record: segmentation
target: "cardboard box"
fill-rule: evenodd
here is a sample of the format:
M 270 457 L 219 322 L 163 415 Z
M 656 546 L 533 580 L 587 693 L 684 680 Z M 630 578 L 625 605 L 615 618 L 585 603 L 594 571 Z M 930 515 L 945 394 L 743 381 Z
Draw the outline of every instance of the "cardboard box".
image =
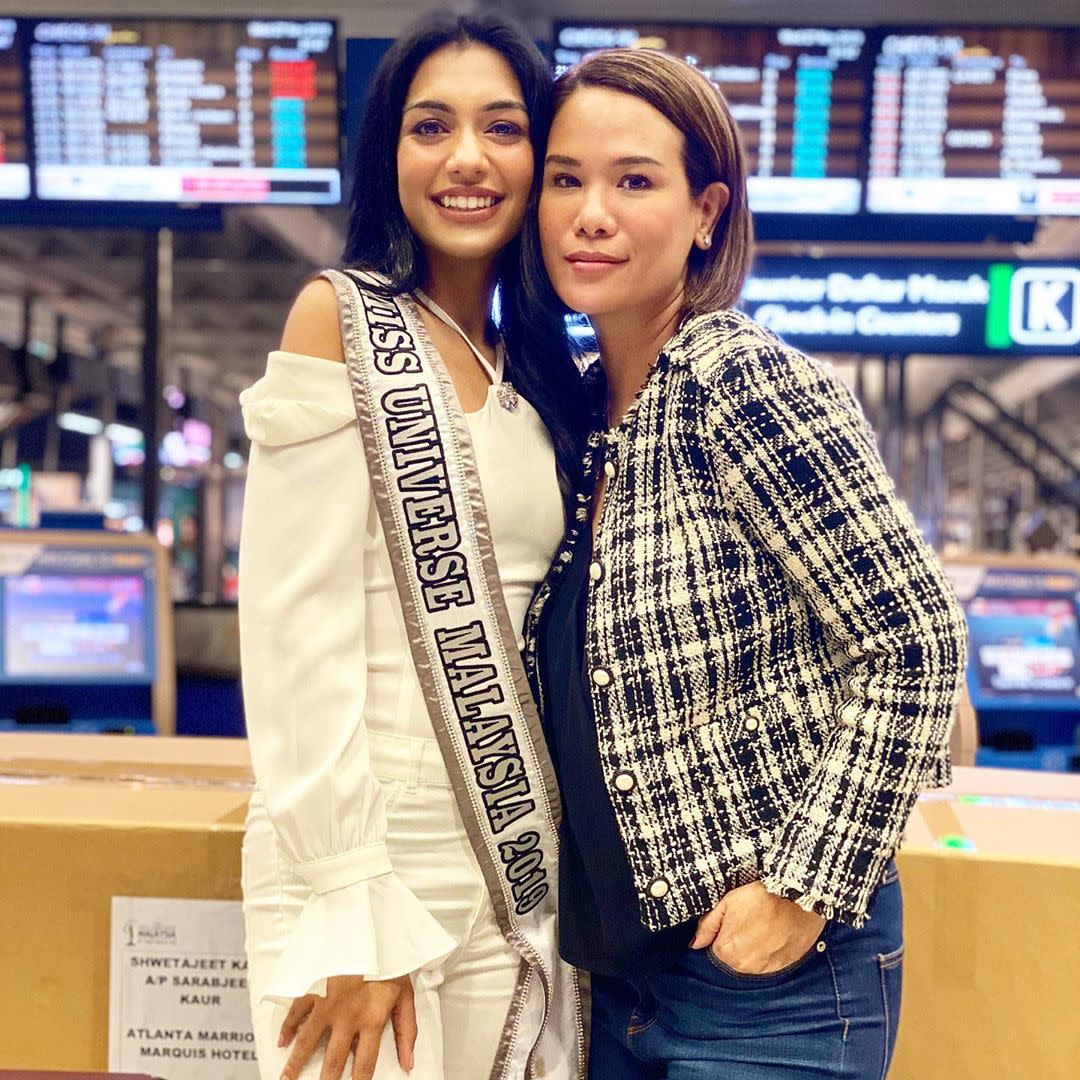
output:
M 0 735 L 0 916 L 5 921 L 0 943 L 0 1068 L 106 1069 L 107 1063 L 110 898 L 115 895 L 239 899 L 240 850 L 250 777 L 246 742 L 233 740 L 24 735 Z M 929 794 L 918 804 L 899 860 L 904 887 L 906 943 L 904 1001 L 892 1080 L 1073 1080 L 1080 1072 L 1080 776 L 959 767 L 951 790 Z
M 114 895 L 240 899 L 240 846 L 251 779 L 245 744 L 226 740 L 13 734 L 0 737 L 0 916 L 3 920 L 0 948 L 0 1067 L 22 1069 L 106 1070 L 108 1062 L 110 900 Z
M 50 775 L 82 776 L 87 778 L 156 776 L 166 780 L 171 773 L 176 779 L 202 783 L 216 775 L 222 779 L 236 779 L 249 787 L 251 782 L 250 759 L 246 740 L 229 738 L 207 738 L 16 732 L 0 732 L 0 774 L 7 775 L 18 769 Z
M 15 1071 L 0 1070 L 0 1080 L 155 1080 L 147 1074 L 133 1074 L 72 1072 L 41 1071 L 20 1069 Z
M 1080 815 L 1080 776 L 1008 770 L 959 768 L 949 792 L 931 793 L 921 799 L 907 831 L 907 841 L 899 858 L 905 905 L 904 993 L 898 1045 L 889 1080 L 1073 1080 L 1080 1075 Z

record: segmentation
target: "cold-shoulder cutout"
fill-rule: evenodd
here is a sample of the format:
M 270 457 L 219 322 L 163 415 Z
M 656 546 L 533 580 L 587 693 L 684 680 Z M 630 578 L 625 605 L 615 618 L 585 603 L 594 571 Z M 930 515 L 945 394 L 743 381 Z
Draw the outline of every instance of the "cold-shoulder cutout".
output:
M 336 294 L 333 286 L 327 279 L 319 277 L 308 282 L 300 292 L 291 309 L 283 331 L 280 349 L 286 352 L 314 357 L 321 357 L 341 363 L 345 361 Z

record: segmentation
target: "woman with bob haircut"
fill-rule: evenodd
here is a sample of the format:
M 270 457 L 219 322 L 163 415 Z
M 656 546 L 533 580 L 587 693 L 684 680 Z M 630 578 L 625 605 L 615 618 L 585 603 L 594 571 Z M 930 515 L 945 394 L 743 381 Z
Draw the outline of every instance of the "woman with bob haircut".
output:
M 523 333 L 518 237 L 536 182 L 550 114 L 551 75 L 533 42 L 497 14 L 425 16 L 395 43 L 376 72 L 359 136 L 344 272 L 330 269 L 303 287 L 262 378 L 241 397 L 251 450 L 241 547 L 240 625 L 246 714 L 255 778 L 244 843 L 243 882 L 250 990 L 260 1074 L 267 1080 L 418 1077 L 422 1080 L 581 1078 L 585 1065 L 577 975 L 557 955 L 554 924 L 558 797 L 520 657 L 524 613 L 565 529 L 564 496 L 581 461 L 584 420 L 568 421 L 580 384 L 557 315 Z M 490 318 L 496 289 L 501 289 L 501 326 Z
M 527 658 L 563 796 L 560 859 L 560 939 L 563 958 L 593 973 L 590 1076 L 598 1080 L 769 1080 L 813 1076 L 880 1080 L 888 1068 L 896 1034 L 903 949 L 900 888 L 893 859 L 919 790 L 949 781 L 947 737 L 965 658 L 965 619 L 940 569 L 889 480 L 859 406 L 831 368 L 794 350 L 734 308 L 751 260 L 752 238 L 743 151 L 729 109 L 717 89 L 695 68 L 657 51 L 611 50 L 587 58 L 558 81 L 538 214 L 525 244 L 536 310 L 569 309 L 587 314 L 597 335 L 596 409 L 574 521 L 527 619 Z

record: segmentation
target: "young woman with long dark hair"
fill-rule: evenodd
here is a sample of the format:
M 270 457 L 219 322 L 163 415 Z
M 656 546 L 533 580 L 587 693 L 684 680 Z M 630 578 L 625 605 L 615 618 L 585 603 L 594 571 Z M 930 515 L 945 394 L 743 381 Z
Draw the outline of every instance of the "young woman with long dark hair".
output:
M 580 458 L 582 426 L 554 407 L 578 382 L 557 315 L 523 335 L 517 237 L 533 191 L 549 116 L 550 76 L 536 47 L 502 17 L 434 15 L 396 42 L 376 75 L 359 136 L 345 272 L 327 271 L 300 293 L 263 378 L 241 397 L 251 444 L 241 552 L 240 621 L 246 715 L 256 781 L 244 844 L 244 892 L 250 986 L 261 1075 L 267 1079 L 414 1076 L 427 1080 L 580 1076 L 584 1054 L 576 976 L 555 954 L 553 891 L 558 798 L 519 656 L 525 610 L 564 530 L 564 497 Z M 490 318 L 496 288 L 502 292 L 501 329 Z
M 892 860 L 918 791 L 948 780 L 948 730 L 964 664 L 965 623 L 952 591 L 887 475 L 858 404 L 830 367 L 798 353 L 735 309 L 753 249 L 744 160 L 735 124 L 719 92 L 693 67 L 657 51 L 616 49 L 589 57 L 559 80 L 538 214 L 527 243 L 536 311 L 566 308 L 589 315 L 599 343 L 595 424 L 571 528 L 526 623 L 528 658 L 563 796 L 559 939 L 563 958 L 594 973 L 590 1075 L 595 1080 L 785 1080 L 811 1076 L 881 1080 L 895 1041 L 903 947 L 900 887 Z

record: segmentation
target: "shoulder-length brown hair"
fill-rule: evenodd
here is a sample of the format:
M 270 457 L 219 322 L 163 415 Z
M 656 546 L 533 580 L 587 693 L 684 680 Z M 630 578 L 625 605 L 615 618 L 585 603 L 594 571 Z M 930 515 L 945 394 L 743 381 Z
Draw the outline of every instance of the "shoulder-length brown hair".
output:
M 656 109 L 684 135 L 683 163 L 691 192 L 696 197 L 712 182 L 722 181 L 729 190 L 729 200 L 714 229 L 712 246 L 705 251 L 693 246 L 688 259 L 684 314 L 692 315 L 735 306 L 753 258 L 753 227 L 748 205 L 745 156 L 735 121 L 720 90 L 692 65 L 662 52 L 644 49 L 614 49 L 593 53 L 563 75 L 555 84 L 554 111 L 577 89 L 588 86 L 607 88 L 638 97 Z

